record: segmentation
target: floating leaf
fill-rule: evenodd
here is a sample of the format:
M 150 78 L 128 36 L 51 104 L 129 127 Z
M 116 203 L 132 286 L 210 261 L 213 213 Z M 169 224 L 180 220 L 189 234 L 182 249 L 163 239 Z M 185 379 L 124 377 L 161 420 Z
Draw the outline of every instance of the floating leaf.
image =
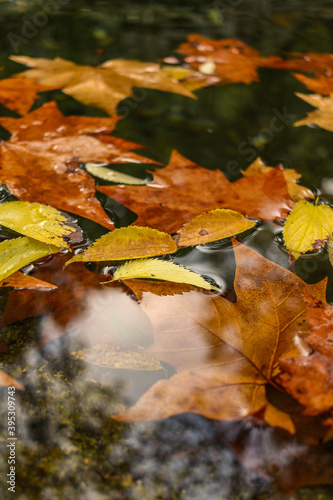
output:
M 59 252 L 59 248 L 52 245 L 46 244 L 32 239 L 28 237 L 18 238 L 4 241 L 0 243 L 0 280 L 3 280 L 15 272 L 34 261 L 51 254 Z
M 27 113 L 32 106 L 37 96 L 38 92 L 48 91 L 51 89 L 32 80 L 18 77 L 19 78 L 11 78 L 0 80 L 0 102 L 6 107 L 23 115 Z
M 201 214 L 187 223 L 179 230 L 175 239 L 179 247 L 203 244 L 213 241 L 233 236 L 249 229 L 255 226 L 255 222 L 248 219 L 240 213 L 226 209 L 216 209 L 209 212 Z
M 5 202 L 0 205 L 0 225 L 4 226 L 24 235 L 44 243 L 52 244 L 58 247 L 70 247 L 66 240 L 71 240 L 75 233 L 79 238 L 81 232 L 78 226 L 67 216 L 56 209 L 50 206 L 37 203 L 15 201 L 13 202 Z
M 17 271 L 0 282 L 0 287 L 10 287 L 18 289 L 40 289 L 47 290 L 56 289 L 57 286 L 47 282 L 40 280 L 29 275 L 26 275 L 21 272 Z
M 130 279 L 139 278 L 159 280 L 181 283 L 185 283 L 209 290 L 215 290 L 220 291 L 220 289 L 212 285 L 202 277 L 196 273 L 173 263 L 156 259 L 141 259 L 127 262 L 116 270 L 111 281 L 120 280 L 124 281 Z
M 301 174 L 299 174 L 296 170 L 292 169 L 283 169 L 282 171 L 286 181 L 289 194 L 292 200 L 295 201 L 306 198 L 310 199 L 314 199 L 314 196 L 311 190 L 296 183 L 301 178 Z M 246 170 L 242 171 L 244 176 L 248 176 L 271 172 L 273 168 L 264 164 L 262 160 L 258 157 Z
M 18 76 L 32 78 L 41 84 L 61 89 L 65 93 L 73 97 L 84 104 L 101 108 L 111 115 L 116 114 L 117 105 L 122 100 L 130 96 L 133 87 L 147 87 L 180 94 L 194 98 L 194 95 L 177 81 L 169 77 L 163 72 L 158 64 L 118 59 L 109 60 L 98 66 L 80 66 L 70 61 L 59 58 L 53 60 L 23 56 L 10 56 L 14 61 L 33 68 L 22 73 Z
M 82 253 L 75 256 L 67 262 L 67 265 L 73 262 L 105 261 L 110 260 L 123 260 L 161 255 L 173 253 L 177 250 L 177 246 L 173 239 L 167 234 L 150 228 L 133 226 L 131 227 L 117 229 L 112 232 L 102 236 L 90 247 Z
M 317 125 L 322 128 L 329 131 L 333 131 L 333 95 L 326 97 L 316 94 L 308 95 L 306 94 L 296 93 L 296 95 L 311 105 L 318 108 L 315 110 L 308 113 L 307 117 L 296 122 L 293 126 L 297 126 L 313 124 Z
M 316 205 L 301 199 L 295 206 L 293 210 L 287 218 L 283 232 L 284 240 L 286 248 L 291 251 L 294 257 L 298 258 L 300 254 L 320 247 L 333 231 L 333 210 L 330 206 L 322 204 Z
M 106 367 L 116 369 L 127 369 L 145 371 L 152 371 L 165 370 L 158 360 L 144 353 L 144 348 L 140 346 L 119 344 L 101 344 L 99 345 L 95 345 L 89 348 L 84 348 L 77 352 L 70 353 L 77 358 L 86 362 L 95 364 L 101 367 Z
M 108 181 L 121 184 L 134 185 L 143 185 L 148 184 L 146 180 L 141 179 L 104 167 L 108 164 L 89 163 L 85 163 L 85 169 L 92 175 Z
M 171 233 L 177 232 L 182 224 L 188 222 L 196 216 L 204 212 L 218 208 L 226 208 L 237 211 L 247 216 L 269 221 L 286 217 L 293 205 L 287 187 L 282 168 L 276 167 L 268 172 L 241 178 L 234 182 L 229 182 L 220 170 L 212 171 L 200 167 L 174 151 L 168 165 L 154 174 L 154 180 L 146 186 L 129 186 L 125 188 L 118 186 L 97 186 L 98 190 L 104 193 L 138 214 L 137 225 L 147 226 Z

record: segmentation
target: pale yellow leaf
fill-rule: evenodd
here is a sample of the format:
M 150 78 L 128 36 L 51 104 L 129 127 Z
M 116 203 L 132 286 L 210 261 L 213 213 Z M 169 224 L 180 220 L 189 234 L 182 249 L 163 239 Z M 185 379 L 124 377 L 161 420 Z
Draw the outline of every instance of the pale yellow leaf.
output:
M 104 180 L 112 182 L 121 184 L 134 185 L 143 185 L 148 184 L 146 180 L 134 177 L 127 174 L 116 171 L 105 167 L 106 164 L 90 163 L 86 163 L 85 166 L 86 171 L 92 175 L 100 178 Z
M 255 222 L 246 218 L 245 216 L 235 211 L 227 209 L 217 209 L 201 214 L 187 223 L 179 230 L 175 239 L 179 247 L 203 244 L 225 238 L 233 236 L 249 229 L 255 226 Z
M 314 94 L 308 95 L 309 94 L 296 93 L 296 95 L 311 105 L 319 109 L 317 109 L 308 113 L 306 118 L 304 118 L 294 123 L 294 126 L 309 125 L 314 124 L 324 129 L 329 131 L 333 131 L 333 95 L 326 97 L 318 94 Z
M 0 243 L 0 280 L 2 280 L 9 276 L 23 267 L 41 258 L 51 254 L 58 253 L 60 249 L 55 246 L 37 241 L 28 237 L 21 237 L 16 239 L 6 240 Z
M 84 261 L 82 262 L 97 261 L 122 260 L 140 258 L 173 253 L 177 250 L 177 246 L 173 239 L 168 234 L 151 228 L 134 226 L 117 229 L 104 235 L 82 253 L 77 255 L 68 261 L 66 265 L 75 262 Z
M 111 281 L 133 279 L 138 278 L 159 280 L 166 281 L 189 284 L 195 286 L 209 290 L 221 290 L 212 285 L 201 276 L 194 272 L 168 261 L 164 261 L 157 259 L 140 259 L 138 260 L 127 262 L 116 270 Z
M 99 344 L 88 348 L 84 348 L 77 352 L 70 353 L 77 358 L 89 363 L 104 367 L 115 369 L 128 369 L 144 371 L 152 371 L 165 370 L 161 364 L 160 361 L 144 353 L 144 348 L 140 346 L 120 344 Z
M 79 229 L 73 222 L 56 208 L 38 203 L 32 203 L 25 201 L 13 201 L 0 204 L 0 225 L 4 226 L 24 235 L 44 243 L 52 244 L 58 247 L 68 247 L 66 240 L 72 233 L 76 233 Z

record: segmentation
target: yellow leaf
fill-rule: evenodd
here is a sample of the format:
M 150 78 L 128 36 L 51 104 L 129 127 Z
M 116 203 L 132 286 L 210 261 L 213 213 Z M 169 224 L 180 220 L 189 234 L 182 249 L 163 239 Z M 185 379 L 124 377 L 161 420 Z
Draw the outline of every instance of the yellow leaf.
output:
M 333 230 L 333 211 L 331 207 L 327 205 L 314 205 L 304 200 L 300 200 L 295 206 L 293 210 L 287 218 L 283 232 L 284 239 L 286 248 L 290 251 L 296 259 L 300 256 L 298 255 L 322 246 L 323 241 L 327 239 Z
M 127 262 L 116 270 L 111 281 L 132 279 L 139 278 L 159 280 L 166 281 L 189 284 L 195 286 L 209 290 L 214 290 L 221 291 L 220 289 L 212 285 L 201 276 L 194 272 L 184 268 L 171 262 L 159 260 L 160 259 L 141 259 Z
M 106 164 L 90 163 L 86 163 L 85 166 L 86 171 L 92 175 L 100 178 L 104 180 L 113 182 L 115 183 L 131 185 L 146 185 L 147 181 L 143 179 L 136 178 L 127 174 L 116 171 L 105 167 Z
M 95 364 L 101 367 L 106 367 L 116 369 L 128 369 L 144 371 L 152 371 L 165 370 L 161 364 L 160 361 L 146 354 L 143 347 L 133 345 L 111 344 L 99 344 L 88 348 L 84 348 L 77 352 L 70 353 L 77 358 L 89 363 Z
M 314 196 L 311 190 L 301 185 L 297 184 L 297 180 L 301 179 L 301 175 L 296 170 L 292 169 L 284 169 L 283 173 L 287 186 L 288 192 L 290 196 L 293 201 L 297 201 L 305 198 L 310 199 L 314 199 Z M 262 160 L 258 157 L 252 164 L 248 166 L 246 170 L 242 172 L 244 176 L 248 176 L 267 173 L 274 169 L 273 168 L 264 164 Z
M 249 229 L 255 226 L 255 222 L 248 219 L 243 215 L 235 211 L 227 209 L 217 209 L 201 214 L 187 223 L 179 230 L 175 239 L 176 243 L 180 247 L 202 244 L 233 236 Z
M 122 260 L 147 257 L 172 253 L 177 252 L 177 246 L 171 236 L 167 234 L 151 228 L 132 226 L 130 227 L 117 229 L 101 237 L 90 247 L 80 254 L 67 261 L 66 265 L 75 262 L 84 261 L 82 262 L 97 261 Z
M 300 93 L 296 93 L 296 95 L 311 105 L 319 109 L 317 109 L 308 113 L 307 117 L 296 122 L 293 126 L 297 126 L 313 124 L 317 125 L 320 127 L 329 131 L 333 131 L 333 95 L 327 96 L 329 97 L 324 97 L 318 94 L 313 94 L 309 95 Z
M 51 254 L 59 252 L 59 248 L 54 246 L 37 241 L 27 237 L 15 238 L 17 239 L 6 240 L 0 243 L 0 280 L 2 280 L 9 276 L 23 267 L 41 258 Z
M 0 225 L 4 226 L 24 235 L 44 243 L 52 244 L 58 247 L 69 247 L 64 238 L 69 237 L 72 233 L 76 233 L 79 229 L 72 221 L 58 210 L 50 206 L 37 203 L 33 203 L 22 201 L 16 201 L 12 202 L 5 202 L 0 205 Z
M 152 88 L 168 92 L 178 93 L 195 99 L 193 94 L 175 79 L 170 78 L 161 68 L 159 64 L 119 59 L 108 60 L 99 66 L 80 66 L 70 61 L 59 58 L 52 60 L 40 58 L 33 58 L 26 56 L 11 56 L 10 59 L 33 68 L 20 74 L 20 76 L 32 78 L 43 85 L 59 89 L 86 105 L 98 107 L 104 110 L 111 115 L 115 115 L 119 101 L 131 96 L 132 88 L 139 87 Z

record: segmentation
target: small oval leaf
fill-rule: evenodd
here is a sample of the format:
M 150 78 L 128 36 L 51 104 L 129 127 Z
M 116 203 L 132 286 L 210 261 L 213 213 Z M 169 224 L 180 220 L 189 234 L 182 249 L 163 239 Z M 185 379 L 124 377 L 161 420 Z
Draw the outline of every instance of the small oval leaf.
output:
M 0 280 L 2 280 L 9 276 L 23 267 L 43 257 L 59 252 L 59 248 L 52 245 L 46 244 L 27 237 L 21 237 L 16 239 L 6 240 L 0 243 Z
M 116 270 L 111 281 L 140 278 L 167 281 L 181 283 L 185 283 L 209 290 L 214 290 L 221 291 L 220 289 L 212 285 L 201 276 L 194 272 L 168 261 L 164 261 L 157 259 L 141 259 L 127 262 Z M 109 283 L 109 282 L 102 283 L 102 284 Z
M 177 250 L 177 246 L 171 236 L 167 234 L 151 228 L 132 226 L 129 227 L 117 229 L 101 237 L 90 247 L 81 254 L 75 256 L 66 263 L 67 265 L 73 262 L 80 262 L 118 260 L 122 260 L 148 257 L 173 253 Z
M 175 238 L 176 243 L 180 247 L 202 244 L 233 236 L 249 229 L 255 226 L 255 222 L 246 218 L 245 216 L 235 211 L 227 209 L 217 209 L 201 214 L 185 224 L 178 232 Z
M 70 239 L 75 235 L 76 240 L 78 236 L 74 233 L 78 233 L 81 239 L 81 231 L 77 225 L 67 216 L 52 206 L 45 205 L 38 203 L 33 203 L 22 201 L 15 201 L 13 202 L 5 202 L 0 205 L 0 224 L 19 233 L 44 243 L 52 244 L 58 247 L 69 247 L 68 242 L 63 238 Z
M 144 353 L 144 348 L 140 346 L 119 344 L 100 344 L 88 348 L 84 348 L 77 352 L 70 353 L 78 359 L 103 367 L 115 369 L 127 369 L 145 371 L 152 371 L 165 370 L 161 364 L 160 361 Z
M 137 178 L 124 173 L 123 173 L 104 167 L 108 164 L 104 164 L 92 163 L 90 162 L 85 164 L 85 168 L 88 173 L 101 179 L 112 182 L 121 184 L 134 185 L 146 185 L 147 181 L 143 179 Z

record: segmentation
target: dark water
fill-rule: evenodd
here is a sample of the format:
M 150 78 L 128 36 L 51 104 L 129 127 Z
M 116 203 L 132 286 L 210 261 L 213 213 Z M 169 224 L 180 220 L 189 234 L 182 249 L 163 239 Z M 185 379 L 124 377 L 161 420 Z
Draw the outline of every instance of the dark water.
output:
M 110 309 L 107 297 L 103 297 L 105 307 L 99 305 L 99 297 L 92 296 L 87 320 L 72 327 L 62 340 L 41 351 L 31 350 L 45 318 L 23 321 L 10 329 L 2 328 L 1 339 L 12 339 L 16 348 L 8 355 L 2 355 L 4 366 L 10 361 L 10 373 L 22 380 L 26 388 L 18 403 L 18 431 L 17 498 L 24 499 L 207 499 L 289 499 L 290 495 L 279 491 L 280 487 L 292 488 L 293 478 L 286 480 L 281 470 L 288 470 L 290 454 L 303 453 L 300 443 L 272 431 L 241 424 L 227 428 L 194 415 L 185 415 L 162 422 L 123 426 L 109 419 L 119 406 L 136 398 L 162 373 L 142 376 L 96 369 L 73 360 L 69 354 L 78 331 L 88 332 L 93 327 L 106 328 L 118 312 L 128 307 L 119 296 Z M 23 67 L 8 60 L 8 55 L 15 54 L 52 58 L 59 56 L 83 64 L 98 64 L 113 57 L 155 62 L 170 55 L 190 33 L 199 33 L 212 38 L 239 38 L 264 54 L 281 55 L 285 52 L 333 52 L 333 2 L 234 0 L 207 2 L 101 2 L 67 1 L 40 2 L 22 1 L 0 2 L 0 66 L 4 66 L 3 78 L 19 71 Z M 290 73 L 259 68 L 260 81 L 250 85 L 236 84 L 198 90 L 196 101 L 180 96 L 147 89 L 120 103 L 118 111 L 126 117 L 117 124 L 115 135 L 148 146 L 144 154 L 165 164 L 174 149 L 203 167 L 229 173 L 228 164 L 233 160 L 237 166 L 230 181 L 239 178 L 243 169 L 259 154 L 268 165 L 282 164 L 301 172 L 303 182 L 330 203 L 333 196 L 333 144 L 330 131 L 293 126 L 293 122 L 305 116 L 310 107 L 293 94 L 305 89 Z M 235 266 L 229 244 L 224 241 L 179 252 L 174 260 L 213 279 L 224 288 L 232 288 Z M 243 241 L 269 259 L 287 268 L 290 264 L 279 235 L 281 227 L 259 223 L 256 228 L 243 236 Z M 333 300 L 332 272 L 324 252 L 313 256 L 302 256 L 295 267 L 297 274 L 311 284 L 329 276 L 328 299 Z M 64 114 L 87 114 L 103 116 L 101 111 L 86 107 L 60 92 L 51 92 L 41 97 L 36 106 L 53 97 Z M 131 223 L 136 216 L 101 194 L 99 199 L 119 227 Z M 246 470 L 235 458 L 231 436 L 242 436 L 256 456 L 242 460 L 250 467 Z M 268 138 L 265 133 L 276 110 L 293 116 L 281 131 Z M 333 489 L 319 486 L 297 492 L 300 499 L 326 499 L 333 497 Z M 79 219 L 89 239 L 93 240 L 105 230 L 90 222 Z M 0 483 L 6 497 L 7 455 L 0 458 Z M 27 37 L 27 25 L 39 19 L 41 26 Z M 4 108 L 0 108 L 1 116 L 17 116 Z M 40 12 L 47 12 L 44 25 Z M 1 135 L 5 140 L 9 135 L 2 129 Z M 25 38 L 19 42 L 13 34 Z M 4 412 L 0 424 L 6 423 Z M 262 476 L 258 471 L 271 471 Z M 3 292 L 2 305 L 7 300 Z M 281 486 L 275 487 L 274 478 Z

